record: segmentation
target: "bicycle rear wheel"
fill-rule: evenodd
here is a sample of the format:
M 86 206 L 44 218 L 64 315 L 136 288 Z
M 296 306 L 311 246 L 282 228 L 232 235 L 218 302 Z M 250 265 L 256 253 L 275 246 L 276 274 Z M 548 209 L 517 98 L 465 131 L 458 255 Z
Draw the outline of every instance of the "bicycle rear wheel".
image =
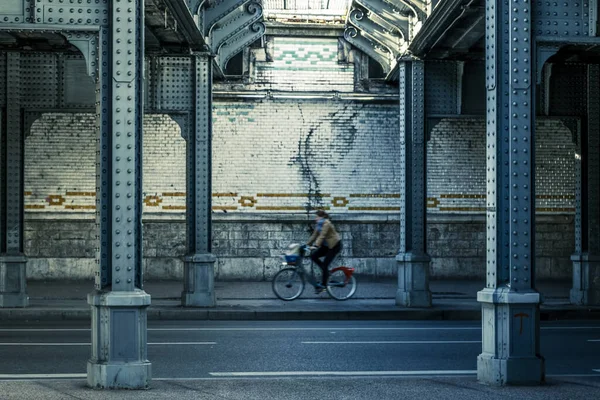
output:
M 355 277 L 351 275 L 346 284 L 346 276 L 343 271 L 339 270 L 333 272 L 330 276 L 328 281 L 327 290 L 330 296 L 337 300 L 344 300 L 348 299 L 353 296 L 356 290 L 357 283 Z
M 299 274 L 295 268 L 286 268 L 279 271 L 274 277 L 272 283 L 272 287 L 273 291 L 278 298 L 287 301 L 293 300 L 299 297 L 303 292 L 305 284 L 303 277 Z

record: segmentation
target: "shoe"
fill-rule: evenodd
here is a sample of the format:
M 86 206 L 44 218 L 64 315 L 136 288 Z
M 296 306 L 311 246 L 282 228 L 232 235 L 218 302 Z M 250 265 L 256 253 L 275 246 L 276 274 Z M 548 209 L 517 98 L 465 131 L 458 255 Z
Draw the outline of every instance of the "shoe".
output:
M 325 290 L 326 292 L 326 287 L 321 284 L 317 284 L 315 287 L 315 294 L 319 294 L 324 292 Z

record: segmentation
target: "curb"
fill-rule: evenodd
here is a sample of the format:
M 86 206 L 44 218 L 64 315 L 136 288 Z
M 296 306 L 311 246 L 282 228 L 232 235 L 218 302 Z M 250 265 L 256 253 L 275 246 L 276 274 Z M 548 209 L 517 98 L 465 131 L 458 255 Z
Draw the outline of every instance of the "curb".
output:
M 187 320 L 214 320 L 225 321 L 260 320 L 264 321 L 273 320 L 403 320 L 476 321 L 481 320 L 481 309 L 395 309 L 343 310 L 275 310 L 227 309 L 212 309 L 169 307 L 152 307 L 147 310 L 147 319 L 153 321 L 162 320 L 166 321 Z M 0 309 L 0 321 L 90 321 L 91 314 L 89 309 L 78 308 L 69 310 L 61 309 Z M 600 320 L 600 307 L 589 309 L 541 309 L 540 314 L 540 320 L 544 321 L 563 320 Z

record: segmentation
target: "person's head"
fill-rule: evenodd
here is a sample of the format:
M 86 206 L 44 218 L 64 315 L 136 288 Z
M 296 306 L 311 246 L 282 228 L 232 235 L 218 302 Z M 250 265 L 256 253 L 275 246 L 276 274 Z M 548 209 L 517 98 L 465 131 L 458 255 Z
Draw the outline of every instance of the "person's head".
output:
M 316 217 L 317 221 L 321 219 L 328 219 L 329 217 L 329 215 L 323 210 L 317 210 L 316 213 Z

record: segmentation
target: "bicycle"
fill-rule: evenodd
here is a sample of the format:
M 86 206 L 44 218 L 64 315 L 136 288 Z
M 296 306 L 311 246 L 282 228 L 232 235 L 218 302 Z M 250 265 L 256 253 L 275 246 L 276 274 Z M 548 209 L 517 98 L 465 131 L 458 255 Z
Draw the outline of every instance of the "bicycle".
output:
M 289 248 L 288 254 L 282 255 L 283 263 L 286 267 L 275 274 L 272 283 L 272 288 L 275 295 L 281 300 L 290 301 L 296 299 L 303 293 L 306 281 L 316 288 L 317 282 L 314 271 L 314 265 L 311 259 L 311 273 L 309 274 L 305 269 L 303 265 L 304 259 L 310 255 L 311 251 L 308 245 L 291 244 Z M 346 300 L 353 296 L 356 290 L 357 283 L 353 275 L 355 268 L 344 266 L 340 266 L 332 269 L 327 283 L 326 290 L 331 297 L 337 300 Z

